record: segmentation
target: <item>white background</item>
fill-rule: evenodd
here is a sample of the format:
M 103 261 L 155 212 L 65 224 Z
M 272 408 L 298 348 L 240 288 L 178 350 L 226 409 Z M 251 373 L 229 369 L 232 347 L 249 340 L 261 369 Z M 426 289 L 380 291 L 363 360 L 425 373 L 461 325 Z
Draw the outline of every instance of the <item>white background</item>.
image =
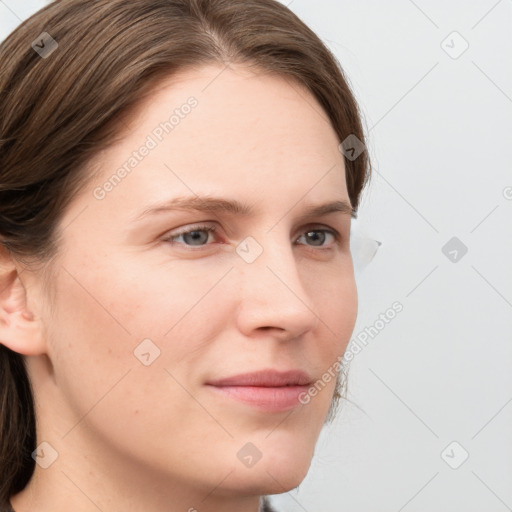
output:
M 359 314 L 352 342 L 398 300 L 404 310 L 371 337 L 355 357 L 350 368 L 349 397 L 332 425 L 323 430 L 308 476 L 297 489 L 271 499 L 282 512 L 434 512 L 504 512 L 512 509 L 512 202 L 512 152 L 512 0 L 450 1 L 388 1 L 282 0 L 319 35 L 340 60 L 363 112 L 375 174 L 370 188 L 366 190 L 358 218 L 365 231 L 383 244 L 369 266 L 358 276 Z M 46 2 L 5 0 L 0 3 L 0 40 Z M 441 249 L 454 236 L 469 249 L 453 263 Z

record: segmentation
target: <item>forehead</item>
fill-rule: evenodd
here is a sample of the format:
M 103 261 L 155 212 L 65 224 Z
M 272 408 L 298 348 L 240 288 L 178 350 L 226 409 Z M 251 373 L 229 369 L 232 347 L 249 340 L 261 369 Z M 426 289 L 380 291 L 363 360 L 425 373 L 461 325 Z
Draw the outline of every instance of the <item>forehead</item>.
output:
M 326 113 L 311 93 L 288 78 L 244 68 L 233 69 L 207 65 L 197 69 L 189 69 L 160 82 L 125 121 L 125 132 L 119 142 L 104 152 L 97 163 L 102 171 L 96 185 L 104 183 L 123 166 L 127 177 L 115 185 L 116 191 L 109 196 L 109 201 L 129 197 L 135 205 L 180 195 L 207 194 L 235 197 L 246 194 L 240 199 L 257 198 L 282 202 L 286 198 L 297 201 L 306 194 L 310 203 L 322 202 L 329 191 L 346 196 L 344 160 L 338 149 L 339 142 Z M 135 154 L 145 146 L 144 157 L 136 160 Z M 133 169 L 126 165 L 131 160 Z
M 281 148 L 284 153 L 287 144 L 302 142 L 301 146 L 294 146 L 293 154 L 309 154 L 316 150 L 325 151 L 325 145 L 330 144 L 331 156 L 339 159 L 338 140 L 328 116 L 314 96 L 305 87 L 289 77 L 241 66 L 225 68 L 213 64 L 201 67 L 186 69 L 158 82 L 132 112 L 126 124 L 130 128 L 125 138 L 126 146 L 135 142 L 135 138 L 150 134 L 155 130 L 160 131 L 157 142 L 174 148 L 177 155 L 179 148 L 195 149 L 188 153 L 200 155 L 207 149 L 225 157 L 237 151 L 237 143 L 245 142 L 243 149 L 262 141 L 266 144 L 253 149 L 269 153 L 272 149 L 274 158 Z M 192 109 L 186 104 L 192 101 L 196 104 Z

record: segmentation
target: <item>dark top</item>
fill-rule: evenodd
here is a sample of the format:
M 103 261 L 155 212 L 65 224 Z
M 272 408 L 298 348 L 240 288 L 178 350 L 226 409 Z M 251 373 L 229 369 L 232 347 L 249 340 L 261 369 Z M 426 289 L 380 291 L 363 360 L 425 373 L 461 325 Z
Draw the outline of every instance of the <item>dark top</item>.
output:
M 278 512 L 273 508 L 272 508 L 268 500 L 267 496 L 264 496 L 262 499 L 262 512 Z

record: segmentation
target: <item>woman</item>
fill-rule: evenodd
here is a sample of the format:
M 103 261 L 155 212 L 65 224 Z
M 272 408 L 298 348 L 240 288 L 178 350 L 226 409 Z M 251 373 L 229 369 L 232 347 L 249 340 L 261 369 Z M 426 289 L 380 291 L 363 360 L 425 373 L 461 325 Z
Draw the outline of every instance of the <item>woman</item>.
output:
M 281 3 L 271 0 L 64 0 L 51 3 L 19 26 L 0 46 L 0 394 L 0 502 L 4 510 L 50 512 L 69 511 L 271 511 L 266 495 L 282 493 L 297 487 L 306 476 L 322 426 L 332 418 L 345 382 L 341 360 L 356 321 L 357 297 L 349 239 L 351 223 L 370 172 L 358 107 L 336 60 L 315 34 Z

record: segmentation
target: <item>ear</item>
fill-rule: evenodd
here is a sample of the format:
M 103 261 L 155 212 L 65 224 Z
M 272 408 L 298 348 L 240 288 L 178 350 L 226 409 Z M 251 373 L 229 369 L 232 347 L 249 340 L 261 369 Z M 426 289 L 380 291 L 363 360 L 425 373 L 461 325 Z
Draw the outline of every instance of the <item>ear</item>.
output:
M 38 355 L 46 353 L 41 320 L 27 307 L 27 294 L 26 289 L 20 277 L 24 270 L 20 270 L 5 247 L 0 245 L 0 343 L 15 352 L 25 355 Z

